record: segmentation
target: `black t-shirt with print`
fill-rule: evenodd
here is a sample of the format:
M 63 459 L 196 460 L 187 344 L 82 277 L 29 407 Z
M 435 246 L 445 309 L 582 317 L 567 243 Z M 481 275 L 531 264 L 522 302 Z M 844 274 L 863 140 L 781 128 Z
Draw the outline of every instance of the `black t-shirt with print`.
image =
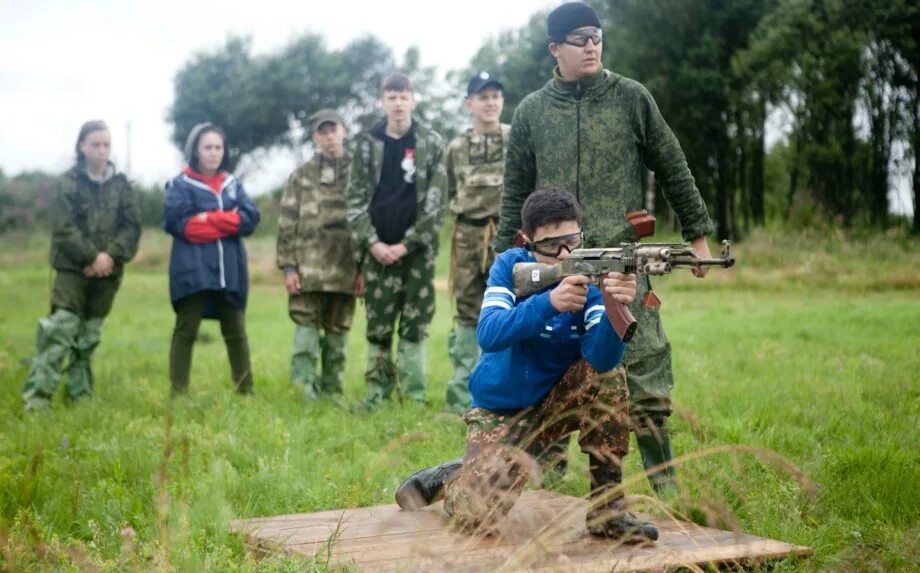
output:
M 385 134 L 386 121 L 376 125 L 370 130 L 371 134 L 384 142 L 384 150 L 380 181 L 377 186 L 370 207 L 371 220 L 379 239 L 386 244 L 395 244 L 401 242 L 406 232 L 416 220 L 417 210 L 415 158 L 416 140 L 416 124 L 414 120 L 408 132 L 397 140 Z

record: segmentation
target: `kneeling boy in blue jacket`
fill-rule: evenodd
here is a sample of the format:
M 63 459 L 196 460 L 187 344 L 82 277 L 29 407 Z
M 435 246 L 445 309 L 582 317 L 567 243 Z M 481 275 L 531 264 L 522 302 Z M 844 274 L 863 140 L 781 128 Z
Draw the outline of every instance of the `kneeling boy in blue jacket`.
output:
M 636 276 L 612 273 L 603 280 L 603 291 L 594 286 L 588 276 L 570 276 L 553 286 L 519 301 L 514 294 L 512 270 L 516 262 L 558 263 L 582 244 L 581 211 L 573 194 L 556 189 L 543 189 L 530 195 L 522 208 L 522 224 L 527 246 L 509 250 L 499 255 L 492 267 L 480 313 L 477 336 L 483 355 L 469 382 L 473 405 L 463 416 L 468 428 L 465 458 L 422 470 L 406 480 L 397 492 L 397 502 L 405 509 L 415 509 L 445 496 L 445 508 L 456 525 L 469 532 L 492 533 L 515 503 L 527 480 L 537 474 L 532 453 L 541 451 L 540 446 L 578 431 L 581 450 L 588 455 L 592 491 L 587 526 L 591 534 L 631 541 L 657 540 L 658 530 L 627 512 L 621 484 L 621 463 L 628 450 L 628 393 L 625 368 L 620 364 L 625 348 L 605 315 L 605 296 L 628 305 L 636 293 Z

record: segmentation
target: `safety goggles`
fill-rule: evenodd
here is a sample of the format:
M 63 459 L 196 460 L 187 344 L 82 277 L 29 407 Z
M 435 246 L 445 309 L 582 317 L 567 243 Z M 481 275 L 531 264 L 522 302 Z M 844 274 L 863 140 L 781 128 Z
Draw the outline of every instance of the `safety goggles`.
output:
M 563 247 L 569 252 L 582 246 L 584 239 L 583 232 L 579 232 L 555 237 L 548 237 L 535 242 L 530 242 L 529 246 L 531 250 L 542 255 L 550 257 L 558 257 L 562 252 Z
M 599 28 L 589 28 L 587 29 L 573 32 L 566 35 L 563 41 L 563 43 L 577 47 L 585 47 L 590 39 L 596 47 L 600 45 L 603 39 L 603 31 Z

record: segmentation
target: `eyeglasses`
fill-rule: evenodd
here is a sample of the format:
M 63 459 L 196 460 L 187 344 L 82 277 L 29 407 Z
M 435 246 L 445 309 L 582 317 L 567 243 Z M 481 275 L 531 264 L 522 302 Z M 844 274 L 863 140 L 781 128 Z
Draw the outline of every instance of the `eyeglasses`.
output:
M 579 232 L 555 237 L 548 237 L 535 242 L 530 242 L 529 246 L 531 250 L 542 255 L 550 257 L 558 257 L 562 252 L 563 247 L 569 252 L 582 246 L 584 238 L 583 232 Z
M 603 31 L 599 28 L 592 28 L 580 31 L 573 32 L 565 36 L 563 43 L 577 47 L 585 47 L 589 40 L 593 42 L 594 46 L 598 46 L 603 41 Z

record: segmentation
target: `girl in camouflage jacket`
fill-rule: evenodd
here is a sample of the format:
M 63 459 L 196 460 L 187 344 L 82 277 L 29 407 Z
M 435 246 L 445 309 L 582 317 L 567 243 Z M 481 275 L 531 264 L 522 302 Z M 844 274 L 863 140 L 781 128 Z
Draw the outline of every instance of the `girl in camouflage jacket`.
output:
M 52 240 L 50 261 L 55 273 L 51 297 L 51 315 L 40 320 L 36 338 L 36 355 L 32 360 L 22 395 L 27 410 L 42 410 L 48 407 L 62 373 L 66 374 L 68 397 L 72 400 L 91 395 L 93 390 L 92 356 L 100 341 L 102 323 L 110 311 L 123 274 L 123 265 L 133 258 L 137 250 L 141 229 L 136 195 L 126 177 L 116 172 L 110 160 L 111 134 L 103 121 L 88 121 L 81 128 L 76 145 L 76 165 L 63 176 L 50 209 Z

